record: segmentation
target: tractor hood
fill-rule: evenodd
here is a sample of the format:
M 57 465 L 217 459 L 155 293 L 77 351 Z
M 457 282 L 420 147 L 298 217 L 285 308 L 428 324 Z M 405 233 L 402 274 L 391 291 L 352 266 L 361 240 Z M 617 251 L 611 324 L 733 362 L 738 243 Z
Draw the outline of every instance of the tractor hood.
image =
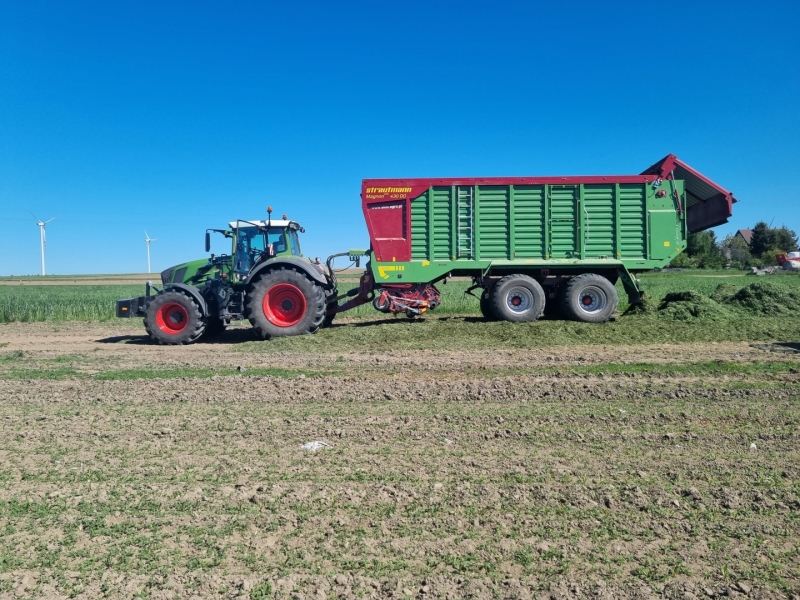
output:
M 204 276 L 211 266 L 211 264 L 207 257 L 202 259 L 194 260 L 171 267 L 161 272 L 161 278 L 162 284 L 177 283 L 196 284 L 198 280 Z
M 726 223 L 732 215 L 732 205 L 737 201 L 731 192 L 723 188 L 688 165 L 680 160 L 674 154 L 670 154 L 644 171 L 642 175 L 655 175 L 664 180 L 672 179 L 685 181 L 685 187 L 687 224 L 690 232 L 699 232 Z

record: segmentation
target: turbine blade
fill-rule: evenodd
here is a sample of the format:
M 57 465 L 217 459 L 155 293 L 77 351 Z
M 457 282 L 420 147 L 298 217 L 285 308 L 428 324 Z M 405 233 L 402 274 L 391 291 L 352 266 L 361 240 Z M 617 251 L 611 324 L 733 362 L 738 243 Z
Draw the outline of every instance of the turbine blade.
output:
M 45 224 L 50 222 L 54 220 L 59 216 L 61 215 L 56 215 L 58 216 L 53 217 L 47 221 L 44 222 Z
M 35 215 L 30 211 L 27 211 L 38 221 L 36 222 L 41 222 L 41 220 Z

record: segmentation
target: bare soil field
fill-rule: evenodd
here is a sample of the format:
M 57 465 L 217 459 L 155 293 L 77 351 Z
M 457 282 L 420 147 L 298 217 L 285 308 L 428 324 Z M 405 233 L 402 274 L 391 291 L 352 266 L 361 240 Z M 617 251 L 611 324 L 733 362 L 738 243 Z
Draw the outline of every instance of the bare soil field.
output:
M 339 327 L 288 343 L 252 342 L 248 328 L 233 327 L 218 342 L 164 348 L 148 342 L 139 321 L 98 323 L 15 323 L 0 325 L 0 598 L 704 598 L 798 598 L 800 581 L 800 342 L 712 342 L 442 350 L 386 349 L 355 350 L 335 340 L 360 322 L 342 319 Z M 301 447 L 312 440 L 327 444 L 313 453 Z M 413 335 L 414 323 L 396 326 Z

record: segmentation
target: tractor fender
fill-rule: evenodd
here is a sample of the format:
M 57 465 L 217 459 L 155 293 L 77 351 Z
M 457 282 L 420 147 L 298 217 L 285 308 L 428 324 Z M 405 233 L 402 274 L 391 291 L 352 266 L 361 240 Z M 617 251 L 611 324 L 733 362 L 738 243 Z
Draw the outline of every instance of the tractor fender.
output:
M 306 274 L 314 281 L 322 286 L 327 287 L 330 283 L 322 272 L 315 268 L 313 264 L 296 258 L 280 258 L 267 261 L 257 266 L 248 276 L 247 283 L 251 283 L 262 274 L 274 269 L 278 269 L 282 267 L 290 267 L 298 270 Z
M 196 301 L 203 316 L 209 316 L 207 304 L 199 289 L 191 285 L 180 283 L 173 283 L 169 284 L 166 284 L 163 289 L 178 289 L 187 293 Z

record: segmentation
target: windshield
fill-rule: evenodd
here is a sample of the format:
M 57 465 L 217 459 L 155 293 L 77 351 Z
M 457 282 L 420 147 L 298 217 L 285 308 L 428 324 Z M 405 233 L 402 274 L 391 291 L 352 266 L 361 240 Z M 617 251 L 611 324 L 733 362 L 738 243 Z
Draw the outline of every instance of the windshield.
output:
M 286 251 L 286 241 L 283 228 L 274 227 L 263 230 L 253 226 L 249 227 L 238 227 L 237 250 L 242 251 L 249 254 L 257 252 L 259 253 L 264 251 L 268 245 L 272 245 L 274 254 L 282 253 Z
M 298 236 L 296 230 L 290 230 L 289 233 L 290 242 L 291 244 L 292 254 L 296 256 L 303 256 L 300 250 L 300 246 Z

